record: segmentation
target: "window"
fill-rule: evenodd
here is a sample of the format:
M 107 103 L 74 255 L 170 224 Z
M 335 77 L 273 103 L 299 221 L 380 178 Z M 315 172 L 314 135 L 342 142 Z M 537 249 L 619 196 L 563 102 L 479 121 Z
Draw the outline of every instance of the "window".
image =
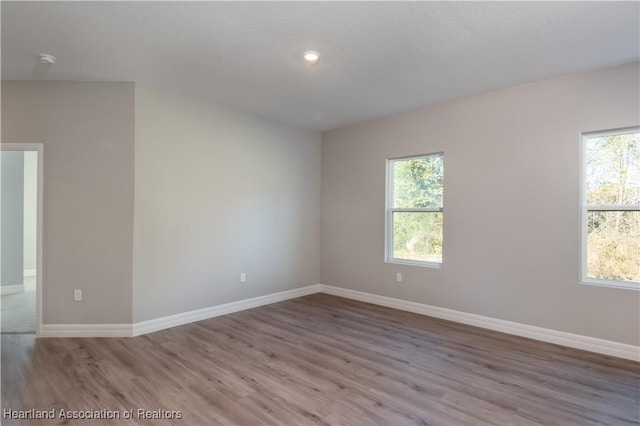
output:
M 443 152 L 412 157 L 387 160 L 386 257 L 387 262 L 422 266 L 441 267 L 442 263 L 443 233 L 443 180 L 444 158 Z
M 582 140 L 583 169 L 582 186 L 582 254 L 581 277 L 583 283 L 623 288 L 640 289 L 640 128 L 584 134 Z

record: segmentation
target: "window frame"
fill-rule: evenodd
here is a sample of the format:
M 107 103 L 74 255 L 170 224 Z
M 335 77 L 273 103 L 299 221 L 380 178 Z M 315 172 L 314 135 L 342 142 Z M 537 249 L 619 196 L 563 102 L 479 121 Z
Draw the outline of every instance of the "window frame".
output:
M 590 278 L 587 271 L 588 265 L 588 213 L 591 211 L 640 211 L 640 206 L 628 205 L 588 205 L 586 196 L 587 186 L 587 164 L 586 145 L 588 140 L 593 137 L 610 136 L 640 132 L 640 126 L 633 126 L 629 127 L 598 131 L 581 133 L 580 138 L 580 157 L 581 161 L 580 174 L 580 278 L 580 284 L 632 290 L 640 290 L 640 282 Z
M 389 263 L 430 268 L 442 269 L 444 262 L 444 229 L 445 225 L 444 220 L 444 167 L 443 170 L 443 194 L 442 207 L 438 208 L 393 208 L 394 193 L 393 164 L 398 161 L 417 159 L 433 156 L 441 156 L 444 165 L 444 151 L 438 151 L 425 154 L 388 158 L 386 160 L 386 177 L 385 181 L 386 185 L 385 198 L 385 246 L 384 250 L 385 254 L 385 263 Z M 441 262 L 434 262 L 397 258 L 393 257 L 394 238 L 393 233 L 393 215 L 395 212 L 434 213 L 441 212 L 443 217 L 443 239 L 442 243 L 443 249 L 443 258 Z

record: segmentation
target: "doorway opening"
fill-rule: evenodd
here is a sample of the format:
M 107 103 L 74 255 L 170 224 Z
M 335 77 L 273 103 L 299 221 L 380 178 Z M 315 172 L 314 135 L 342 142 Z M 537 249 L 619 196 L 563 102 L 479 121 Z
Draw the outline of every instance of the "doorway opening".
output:
M 39 334 L 41 322 L 42 268 L 41 244 L 42 224 L 42 144 L 0 144 L 0 330 L 3 334 L 14 333 L 26 334 L 31 333 Z

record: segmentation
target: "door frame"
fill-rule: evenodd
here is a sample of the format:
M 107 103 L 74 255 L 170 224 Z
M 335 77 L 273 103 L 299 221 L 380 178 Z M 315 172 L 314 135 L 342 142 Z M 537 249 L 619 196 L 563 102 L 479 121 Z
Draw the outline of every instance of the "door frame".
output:
M 36 242 L 36 333 L 36 337 L 40 336 L 42 327 L 43 284 L 43 188 L 43 143 L 0 143 L 0 151 L 12 151 L 37 152 L 37 219 Z

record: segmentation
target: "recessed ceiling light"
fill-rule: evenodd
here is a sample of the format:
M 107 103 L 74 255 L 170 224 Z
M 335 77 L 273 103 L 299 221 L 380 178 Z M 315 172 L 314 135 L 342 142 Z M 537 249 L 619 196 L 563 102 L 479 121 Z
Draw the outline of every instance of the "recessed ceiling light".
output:
M 314 65 L 318 63 L 320 58 L 320 54 L 316 51 L 305 51 L 303 55 L 305 61 L 310 64 Z
M 56 58 L 54 56 L 47 54 L 41 53 L 43 54 L 39 54 L 39 59 L 42 64 L 52 65 L 53 64 L 56 62 Z

